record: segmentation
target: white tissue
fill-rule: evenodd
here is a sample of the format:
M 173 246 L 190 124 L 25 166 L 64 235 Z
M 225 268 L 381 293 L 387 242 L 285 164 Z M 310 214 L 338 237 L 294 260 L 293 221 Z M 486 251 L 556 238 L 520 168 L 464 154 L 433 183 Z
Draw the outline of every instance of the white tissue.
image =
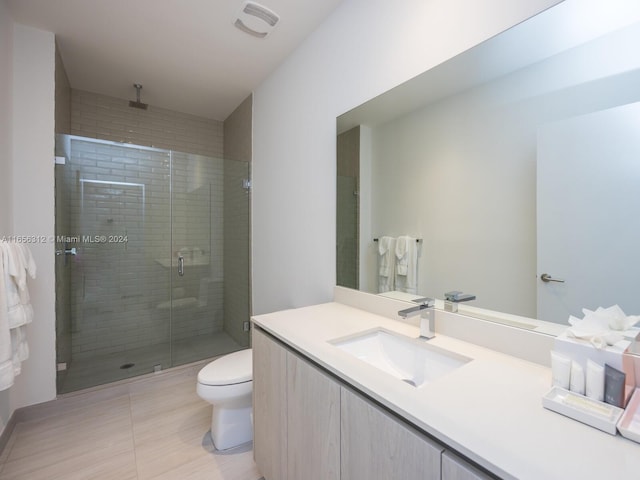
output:
M 609 345 L 609 347 L 625 339 L 625 332 L 631 328 L 640 320 L 640 316 L 627 316 L 624 312 L 617 304 L 608 308 L 599 307 L 595 312 L 583 308 L 584 318 L 580 319 L 572 316 L 569 317 L 569 323 L 571 326 L 567 331 L 568 336 L 588 340 L 596 349 L 602 349 Z
M 587 309 L 583 309 L 583 313 L 585 314 L 585 318 L 588 316 L 594 316 L 599 318 L 603 323 L 607 322 L 610 330 L 621 331 L 627 330 L 634 326 L 640 320 L 640 316 L 627 316 L 623 310 L 617 305 L 615 305 L 608 308 L 599 307 L 596 311 L 592 312 Z

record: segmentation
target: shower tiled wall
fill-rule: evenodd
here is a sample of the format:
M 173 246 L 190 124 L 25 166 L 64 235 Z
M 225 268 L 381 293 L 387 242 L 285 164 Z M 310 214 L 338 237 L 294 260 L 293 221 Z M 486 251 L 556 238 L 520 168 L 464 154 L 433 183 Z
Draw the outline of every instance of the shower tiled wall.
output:
M 359 289 L 359 251 L 358 247 L 359 233 L 359 188 L 360 127 L 356 127 L 337 136 L 337 233 L 336 241 L 337 285 Z
M 172 340 L 180 340 L 221 331 L 224 323 L 223 281 L 224 269 L 223 246 L 224 223 L 223 218 L 223 195 L 224 163 L 221 159 L 216 159 L 195 155 L 173 152 L 173 199 L 172 216 L 173 220 L 172 249 L 174 257 L 179 254 L 185 258 L 185 275 L 181 277 L 173 276 L 172 287 L 173 305 Z
M 219 158 L 223 157 L 223 122 L 164 109 L 150 105 L 146 111 L 130 107 L 127 100 L 112 97 L 75 89 L 71 89 L 71 133 L 75 135 L 179 151 Z
M 139 231 L 146 242 L 146 251 L 136 244 L 136 226 L 128 224 L 132 236 L 125 252 L 117 244 L 108 245 L 101 260 L 96 256 L 82 280 L 77 279 L 73 287 L 73 360 L 80 360 L 85 356 L 122 351 L 141 346 L 168 342 L 170 334 L 174 340 L 210 333 L 221 329 L 224 322 L 222 240 L 222 181 L 223 123 L 150 105 L 147 110 L 132 109 L 125 100 L 80 90 L 71 89 L 71 134 L 81 136 L 190 153 L 174 155 L 174 228 L 171 242 L 168 158 L 157 158 L 169 154 L 140 150 L 106 160 L 118 147 L 101 144 L 96 151 L 77 155 L 74 160 L 86 164 L 89 175 L 134 183 L 145 183 L 146 202 L 143 229 Z M 171 254 L 175 263 L 179 249 L 188 257 L 191 252 L 201 251 L 211 260 L 207 266 L 186 265 L 190 275 L 169 281 Z M 114 226 L 119 208 L 126 209 L 127 221 L 136 223 L 136 209 L 125 205 L 105 207 L 103 201 L 96 209 L 96 220 L 109 209 Z M 173 324 L 169 326 L 169 295 L 173 296 Z M 135 200 L 136 187 L 126 187 L 127 196 Z M 201 178 L 213 178 L 210 187 Z M 86 259 L 96 246 L 89 246 Z M 94 289 L 87 303 L 88 288 Z
M 71 133 L 71 89 L 67 74 L 59 51 L 57 42 L 55 48 L 55 134 L 67 134 Z
M 174 340 L 212 333 L 221 330 L 223 325 L 222 296 L 222 256 L 222 180 L 224 171 L 222 160 L 186 154 L 174 154 L 173 185 L 170 190 L 170 157 L 168 152 L 71 139 L 71 156 L 64 170 L 68 194 L 71 241 L 68 246 L 78 248 L 78 255 L 72 258 L 71 306 L 73 323 L 72 359 L 76 360 L 153 345 L 169 343 L 170 336 Z M 177 278 L 175 267 L 178 252 L 185 256 L 187 275 Z M 169 322 L 169 296 L 173 297 L 173 323 Z
M 91 356 L 121 351 L 145 345 L 168 342 L 168 323 L 155 307 L 169 297 L 169 275 L 156 260 L 167 257 L 170 250 L 169 183 L 169 158 L 168 154 L 145 150 L 129 150 L 121 147 L 72 139 L 70 158 L 65 166 L 68 196 L 68 215 L 72 218 L 69 235 L 81 238 L 76 245 L 71 242 L 68 246 L 78 247 L 78 255 L 71 257 L 72 265 L 71 307 L 72 311 L 72 359 L 78 361 Z M 83 239 L 106 235 L 106 242 L 94 243 Z
M 250 249 L 250 189 L 243 188 L 243 180 L 250 178 L 250 164 L 252 156 L 252 96 L 248 96 L 224 122 L 225 144 L 224 148 L 225 168 L 224 191 L 224 256 L 226 264 L 224 275 L 224 294 L 225 316 L 224 330 L 241 346 L 249 346 L 249 338 L 243 327 L 244 322 L 248 322 L 250 318 L 250 257 L 248 253 Z
M 243 346 L 248 346 L 249 342 L 248 334 L 243 330 L 243 323 L 250 320 L 249 274 L 250 270 L 249 259 L 249 190 L 243 187 L 243 180 L 249 178 L 249 163 L 225 159 L 224 213 L 225 229 L 224 252 L 225 265 L 224 280 L 225 287 L 224 294 L 225 316 L 224 330 L 239 344 Z
M 75 149 L 73 157 L 64 168 L 67 196 L 64 206 L 75 219 L 66 229 L 69 235 L 127 235 L 128 243 L 82 244 L 77 257 L 68 257 L 75 279 L 69 293 L 72 298 L 73 361 L 105 353 L 119 352 L 146 345 L 165 344 L 169 341 L 192 338 L 223 329 L 241 345 L 247 345 L 248 337 L 241 325 L 250 317 L 249 266 L 249 194 L 242 186 L 242 180 L 248 177 L 251 158 L 251 118 L 252 100 L 249 96 L 224 123 L 151 106 L 146 110 L 132 109 L 125 100 L 69 88 L 66 97 L 57 102 L 56 109 L 70 108 L 70 134 L 79 136 L 172 150 L 174 155 L 173 204 L 169 200 L 167 153 L 143 149 L 121 151 L 117 145 L 87 143 Z M 187 274 L 179 278 L 173 275 L 178 252 L 185 255 Z M 144 209 L 140 205 L 142 186 L 93 183 L 89 180 L 145 184 Z M 84 180 L 85 205 L 79 203 L 81 175 Z M 170 295 L 173 299 L 172 322 L 168 321 Z M 170 234 L 170 212 L 174 223 Z M 86 173 L 77 174 L 80 164 Z M 228 154 L 232 159 L 221 160 Z

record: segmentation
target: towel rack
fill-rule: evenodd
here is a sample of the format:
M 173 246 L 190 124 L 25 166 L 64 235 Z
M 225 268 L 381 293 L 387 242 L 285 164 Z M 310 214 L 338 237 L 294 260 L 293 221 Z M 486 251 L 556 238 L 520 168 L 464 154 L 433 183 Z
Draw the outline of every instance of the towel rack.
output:
M 423 239 L 419 238 L 417 238 L 416 241 L 416 243 L 422 243 Z M 373 240 L 374 242 L 378 242 L 379 240 L 379 238 L 374 238 Z

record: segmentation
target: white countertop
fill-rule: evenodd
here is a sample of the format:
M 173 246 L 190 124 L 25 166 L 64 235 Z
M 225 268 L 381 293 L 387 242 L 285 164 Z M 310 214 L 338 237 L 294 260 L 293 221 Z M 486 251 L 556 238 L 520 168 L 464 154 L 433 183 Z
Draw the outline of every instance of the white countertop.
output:
M 541 398 L 551 387 L 551 373 L 549 368 L 439 334 L 429 343 L 474 359 L 453 372 L 422 387 L 416 388 L 386 374 L 331 345 L 328 341 L 374 328 L 380 327 L 412 337 L 418 337 L 417 327 L 335 302 L 256 316 L 254 323 L 293 348 L 451 447 L 501 477 L 526 480 L 636 478 L 640 477 L 640 445 L 620 436 L 613 436 L 543 408 Z

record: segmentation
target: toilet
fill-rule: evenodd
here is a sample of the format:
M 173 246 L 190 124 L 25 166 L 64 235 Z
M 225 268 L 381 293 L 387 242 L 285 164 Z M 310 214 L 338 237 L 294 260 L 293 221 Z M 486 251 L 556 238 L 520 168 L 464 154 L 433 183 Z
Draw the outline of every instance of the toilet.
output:
M 246 349 L 225 355 L 209 363 L 199 371 L 197 378 L 197 393 L 200 397 L 213 405 L 211 425 L 211 434 L 214 445 L 217 450 L 226 450 L 248 442 L 253 439 L 252 419 L 252 349 Z

